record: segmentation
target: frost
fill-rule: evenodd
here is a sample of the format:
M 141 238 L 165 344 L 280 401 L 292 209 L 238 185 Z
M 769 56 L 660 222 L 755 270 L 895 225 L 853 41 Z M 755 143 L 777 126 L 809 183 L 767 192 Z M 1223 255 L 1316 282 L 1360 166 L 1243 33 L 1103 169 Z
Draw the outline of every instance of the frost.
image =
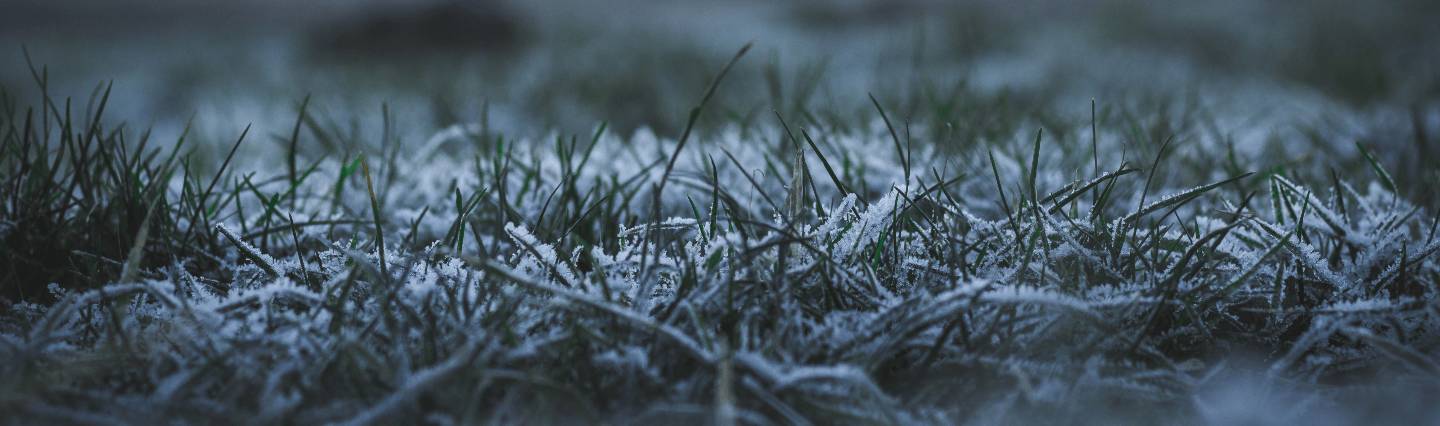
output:
M 853 253 L 874 244 L 891 223 L 897 204 L 898 191 L 889 191 L 885 196 L 875 203 L 871 204 L 852 225 L 851 229 L 845 233 L 834 245 L 835 249 L 834 254 L 838 261 L 848 260 Z
M 258 263 L 262 269 L 273 274 L 279 274 L 281 270 L 276 265 L 276 261 L 272 258 L 247 243 L 225 224 L 221 223 L 215 226 L 215 229 L 227 238 L 243 254 L 250 259 Z
M 883 124 L 829 136 L 849 191 L 834 187 L 817 161 L 804 161 L 816 185 L 794 221 L 779 222 L 764 198 L 785 195 L 794 162 L 776 162 L 760 136 L 723 128 L 678 159 L 657 216 L 649 192 L 677 143 L 643 130 L 631 137 L 601 136 L 584 166 L 540 140 L 509 141 L 501 162 L 483 156 L 442 156 L 479 130 L 468 124 L 449 128 L 394 161 L 407 167 L 383 201 L 388 275 L 375 272 L 371 220 L 301 230 L 301 238 L 246 239 L 234 230 L 241 214 L 215 226 L 215 258 L 178 259 L 136 281 L 81 290 L 52 287 L 55 305 L 13 304 L 0 323 L 0 368 L 7 385 L 42 383 L 57 394 L 73 391 L 64 380 L 47 381 L 47 366 L 91 362 L 102 367 L 86 402 L 120 413 L 134 405 L 140 423 L 183 409 L 250 416 L 258 423 L 382 423 L 423 418 L 459 423 L 464 409 L 521 410 L 533 395 L 613 404 L 600 409 L 631 415 L 642 401 L 704 413 L 716 404 L 742 418 L 768 422 L 829 420 L 818 413 L 842 413 L 878 423 L 952 423 L 976 414 L 966 405 L 997 400 L 1048 408 L 1099 395 L 1131 401 L 1195 402 L 1211 416 L 1235 403 L 1223 395 L 1195 396 L 1210 374 L 1229 368 L 1201 355 L 1224 339 L 1242 339 L 1277 355 L 1267 374 L 1293 384 L 1315 384 L 1315 378 L 1348 365 L 1380 365 L 1391 357 L 1414 371 L 1432 368 L 1413 351 L 1440 326 L 1435 282 L 1440 243 L 1425 240 L 1433 215 L 1371 188 L 1363 194 L 1344 184 L 1348 213 L 1320 207 L 1307 188 L 1281 179 L 1292 196 L 1276 205 L 1288 213 L 1310 203 L 1315 220 L 1276 222 L 1269 202 L 1234 218 L 1238 189 L 1206 184 L 1139 206 L 1140 182 L 1117 179 L 1110 207 L 1097 213 L 1084 193 L 1059 210 L 1011 197 L 1002 208 L 991 177 L 960 179 L 942 196 L 929 175 L 905 176 Z M 367 193 L 341 181 L 347 195 L 334 206 L 295 212 L 296 221 L 342 222 L 370 209 Z M 989 163 L 916 149 L 914 170 L 988 169 Z M 1069 191 L 1093 181 L 1040 169 L 1036 186 Z M 1008 155 L 996 155 L 1004 187 L 1025 165 Z M 741 167 L 700 160 L 724 149 Z M 1171 217 L 1156 215 L 1182 202 L 1191 203 Z M 1199 236 L 1221 229 L 1230 233 L 1202 243 Z M 327 195 L 333 182 L 302 190 Z M 265 206 L 245 204 L 253 222 Z M 775 139 L 777 129 L 748 130 Z

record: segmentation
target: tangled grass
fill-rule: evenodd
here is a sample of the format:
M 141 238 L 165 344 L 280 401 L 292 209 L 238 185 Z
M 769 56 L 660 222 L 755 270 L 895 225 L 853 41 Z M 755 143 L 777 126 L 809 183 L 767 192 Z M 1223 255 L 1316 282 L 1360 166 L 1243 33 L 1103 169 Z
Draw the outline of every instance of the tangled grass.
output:
M 1438 418 L 1421 395 L 1440 388 L 1437 215 L 1399 195 L 1404 182 L 1360 146 L 1366 166 L 1316 182 L 1316 167 L 1270 167 L 1168 115 L 1120 108 L 1074 120 L 1017 116 L 1001 137 L 982 137 L 945 123 L 917 126 L 893 120 L 876 97 L 872 113 L 836 125 L 817 119 L 695 131 L 706 101 L 699 102 L 678 140 L 639 133 L 514 139 L 479 125 L 455 125 L 418 144 L 382 134 L 377 143 L 344 139 L 300 108 L 293 132 L 263 158 L 235 158 L 242 134 L 219 165 L 200 163 L 182 141 L 164 148 L 102 120 L 109 91 L 83 109 L 50 98 L 22 112 L 11 97 L 1 123 L 0 279 L 9 300 L 0 325 L 0 407 L 16 423 L 581 423 L 907 423 L 1311 421 L 1350 422 L 1380 410 L 1390 419 Z M 309 137 L 347 148 L 328 157 L 306 158 L 296 147 Z M 702 99 L 719 88 L 723 71 Z

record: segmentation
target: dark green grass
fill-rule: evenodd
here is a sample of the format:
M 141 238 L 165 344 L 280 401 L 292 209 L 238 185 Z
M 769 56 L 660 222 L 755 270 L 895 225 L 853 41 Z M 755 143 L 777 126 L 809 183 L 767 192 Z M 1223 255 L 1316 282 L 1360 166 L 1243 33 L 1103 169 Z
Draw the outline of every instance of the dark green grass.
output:
M 246 423 L 574 422 L 919 423 L 1077 421 L 1198 422 L 1213 418 L 1215 377 L 1242 376 L 1267 383 L 1260 400 L 1315 399 L 1321 406 L 1385 410 L 1397 420 L 1435 418 L 1435 411 L 1404 397 L 1437 390 L 1438 264 L 1435 213 L 1404 194 L 1417 177 L 1393 172 L 1372 152 L 1322 165 L 1235 154 L 1187 100 L 1100 103 L 1082 118 L 1012 104 L 1002 95 L 923 89 L 924 97 L 873 95 L 866 106 L 809 112 L 802 101 L 750 120 L 705 102 L 728 88 L 723 69 L 710 77 L 674 142 L 617 137 L 602 124 L 589 134 L 530 140 L 482 128 L 458 132 L 431 152 L 401 138 L 387 106 L 378 139 L 351 138 L 300 102 L 290 133 L 259 159 L 235 157 L 254 136 L 243 132 L 225 145 L 223 161 L 205 165 L 183 139 L 163 146 L 104 118 L 109 89 L 82 106 L 45 96 L 30 108 L 6 96 L 1 163 L 4 307 L 0 409 L 25 422 L 163 421 Z M 1307 421 L 1315 417 L 1220 405 L 1222 411 L 1262 422 Z M 319 156 L 305 153 L 301 139 L 332 147 Z M 42 67 L 32 74 L 42 94 L 50 89 Z M 775 103 L 790 89 L 771 77 Z M 1375 388 L 1392 390 L 1379 398 L 1356 399 Z

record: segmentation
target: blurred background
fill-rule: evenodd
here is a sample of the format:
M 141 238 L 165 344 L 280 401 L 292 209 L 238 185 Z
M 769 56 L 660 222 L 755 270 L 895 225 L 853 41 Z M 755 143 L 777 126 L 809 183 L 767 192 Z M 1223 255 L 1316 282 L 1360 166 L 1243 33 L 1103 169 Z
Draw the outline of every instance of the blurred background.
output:
M 229 141 L 248 123 L 267 134 L 286 134 L 307 94 L 319 125 L 363 139 L 387 110 L 409 141 L 454 123 L 480 122 L 509 134 L 586 133 L 603 120 L 624 133 L 644 126 L 672 137 L 709 79 L 741 44 L 754 41 L 755 47 L 718 96 L 712 123 L 773 124 L 772 109 L 809 125 L 834 125 L 870 109 L 867 92 L 896 107 L 906 120 L 966 125 L 972 137 L 1009 137 L 1004 128 L 988 132 L 985 124 L 1012 115 L 1089 118 L 1090 102 L 1158 109 L 1185 104 L 1212 125 L 1245 139 L 1296 128 L 1337 141 L 1339 155 L 1355 140 L 1366 140 L 1391 159 L 1423 169 L 1440 121 L 1440 2 L 1424 0 L 1357 2 L 1340 0 L 1163 2 L 1128 0 L 929 1 L 917 0 L 697 1 L 314 0 L 301 2 L 280 0 L 7 0 L 0 18 L 0 83 L 22 106 L 36 102 L 38 90 L 26 60 L 47 75 L 50 93 L 83 101 L 114 81 L 108 117 L 168 138 L 193 121 L 195 137 Z

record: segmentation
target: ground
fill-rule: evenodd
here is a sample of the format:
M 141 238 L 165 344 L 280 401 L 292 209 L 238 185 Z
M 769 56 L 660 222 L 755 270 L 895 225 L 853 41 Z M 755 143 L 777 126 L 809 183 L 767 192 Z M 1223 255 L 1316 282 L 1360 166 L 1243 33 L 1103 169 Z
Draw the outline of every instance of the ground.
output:
M 0 78 L 0 408 L 9 423 L 891 423 L 914 424 L 1072 423 L 1331 424 L 1436 422 L 1440 413 L 1425 397 L 1440 389 L 1440 263 L 1433 161 L 1440 124 L 1437 8 L 1423 1 L 1360 5 L 1321 1 L 1311 10 L 1241 1 L 1161 8 L 1131 1 L 983 3 L 880 2 L 535 4 L 487 2 L 341 5 L 319 1 L 291 14 L 265 0 L 246 0 L 237 6 L 16 2 L 0 34 L 19 41 Z

